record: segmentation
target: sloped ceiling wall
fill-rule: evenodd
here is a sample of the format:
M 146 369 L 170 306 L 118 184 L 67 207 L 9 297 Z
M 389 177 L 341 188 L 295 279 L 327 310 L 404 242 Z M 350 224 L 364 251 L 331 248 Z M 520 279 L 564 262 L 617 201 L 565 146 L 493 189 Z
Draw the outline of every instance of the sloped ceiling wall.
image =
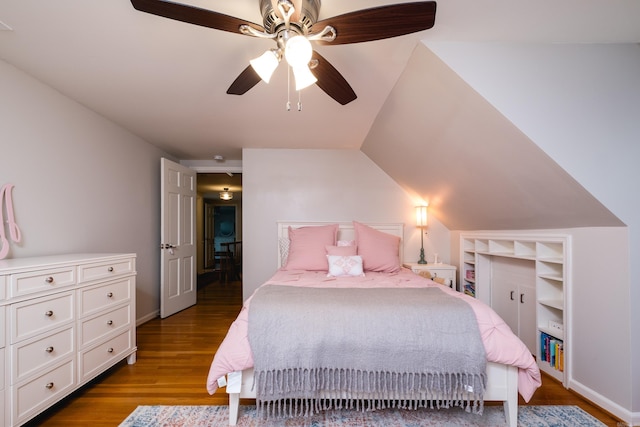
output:
M 417 45 L 403 73 L 380 112 L 362 146 L 361 150 L 409 192 L 429 202 L 430 210 L 449 230 L 544 229 L 595 226 L 619 226 L 624 224 L 452 70 L 422 43 Z

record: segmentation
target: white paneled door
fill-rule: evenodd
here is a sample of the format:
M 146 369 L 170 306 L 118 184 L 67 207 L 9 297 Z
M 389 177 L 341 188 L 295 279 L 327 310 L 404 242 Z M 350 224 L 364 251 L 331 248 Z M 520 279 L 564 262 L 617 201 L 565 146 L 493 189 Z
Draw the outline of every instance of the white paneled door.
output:
M 162 158 L 161 163 L 161 298 L 160 314 L 163 319 L 195 304 L 197 300 L 196 264 L 196 215 L 195 211 L 196 199 L 196 172 L 172 161 Z

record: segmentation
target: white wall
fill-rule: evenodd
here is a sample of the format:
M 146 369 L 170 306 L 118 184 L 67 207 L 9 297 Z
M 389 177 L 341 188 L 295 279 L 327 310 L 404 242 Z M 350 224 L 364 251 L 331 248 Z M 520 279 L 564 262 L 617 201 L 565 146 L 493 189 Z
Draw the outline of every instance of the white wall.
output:
M 414 225 L 416 200 L 410 196 L 361 152 L 356 150 L 332 150 L 244 149 L 243 154 L 243 293 L 245 300 L 263 282 L 273 275 L 277 266 L 277 221 L 323 221 L 400 222 L 405 224 L 404 234 L 405 244 L 404 249 L 405 261 L 418 261 L 421 235 Z M 428 233 L 424 242 L 428 261 L 432 259 L 433 253 L 438 252 L 443 262 L 449 261 L 449 232 L 435 218 L 430 218 Z
M 580 270 L 582 292 L 575 297 L 581 301 L 578 307 L 593 306 L 586 296 L 607 302 L 593 307 L 602 323 L 594 325 L 592 311 L 578 311 L 577 324 L 597 327 L 625 350 L 629 342 L 629 360 L 616 363 L 587 353 L 585 362 L 576 364 L 576 380 L 607 396 L 623 408 L 627 419 L 632 416 L 640 424 L 640 328 L 632 326 L 640 324 L 640 283 L 630 278 L 640 276 L 640 265 L 634 261 L 640 254 L 640 193 L 634 189 L 640 179 L 640 169 L 636 166 L 640 155 L 640 75 L 640 44 L 608 44 L 604 45 L 465 43 L 427 42 L 426 45 L 477 91 L 481 94 L 628 226 L 626 239 L 616 236 L 614 241 L 626 240 L 625 250 L 614 249 L 594 237 L 588 246 L 578 246 L 577 256 L 591 258 L 597 253 L 616 263 L 625 276 L 612 282 L 602 277 L 600 264 L 584 263 L 586 269 Z
M 16 220 L 24 237 L 19 245 L 12 245 L 10 258 L 74 252 L 124 252 L 137 254 L 137 318 L 155 315 L 159 306 L 159 212 L 160 158 L 166 154 L 6 63 L 0 61 L 0 176 L 0 184 L 13 183 Z
M 568 230 L 572 236 L 573 266 L 572 276 L 573 286 L 571 299 L 572 341 L 572 382 L 569 386 L 596 403 L 627 421 L 632 417 L 629 411 L 632 404 L 632 390 L 633 384 L 629 371 L 635 357 L 629 337 L 633 328 L 629 306 L 629 286 L 630 276 L 628 259 L 629 245 L 627 227 L 608 227 L 606 228 L 584 228 Z

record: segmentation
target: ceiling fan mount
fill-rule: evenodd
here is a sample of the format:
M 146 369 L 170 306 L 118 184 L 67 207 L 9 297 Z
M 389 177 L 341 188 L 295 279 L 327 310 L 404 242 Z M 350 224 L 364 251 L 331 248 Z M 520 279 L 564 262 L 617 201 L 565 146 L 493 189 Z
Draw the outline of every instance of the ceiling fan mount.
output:
M 258 0 L 263 20 L 262 25 L 213 11 L 166 0 L 130 0 L 135 9 L 155 15 L 205 27 L 261 38 L 274 39 L 278 48 L 267 50 L 262 56 L 251 61 L 250 65 L 239 75 L 227 90 L 228 94 L 243 95 L 262 80 L 268 82 L 271 74 L 284 56 L 293 69 L 297 89 L 313 83 L 335 100 L 344 106 L 358 97 L 347 81 L 329 62 L 310 46 L 310 42 L 320 45 L 335 45 L 365 42 L 406 35 L 432 28 L 435 22 L 436 1 L 427 1 L 393 4 L 354 11 L 318 21 L 322 0 Z M 268 75 L 255 69 L 259 63 L 268 64 Z
M 293 8 L 291 16 L 294 22 L 290 22 L 303 34 L 310 34 L 312 25 L 317 21 L 321 4 L 320 0 L 299 0 L 295 1 L 289 0 L 260 0 L 260 8 L 263 19 L 263 25 L 267 33 L 277 33 L 278 29 L 285 25 L 285 21 L 280 9 L 288 6 Z

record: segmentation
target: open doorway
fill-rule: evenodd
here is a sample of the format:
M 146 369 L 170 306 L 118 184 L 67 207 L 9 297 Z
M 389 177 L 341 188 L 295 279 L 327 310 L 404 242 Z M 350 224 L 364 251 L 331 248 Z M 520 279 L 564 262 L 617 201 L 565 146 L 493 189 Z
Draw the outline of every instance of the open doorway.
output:
M 204 232 L 204 250 L 205 270 L 219 270 L 221 267 L 221 258 L 227 250 L 229 243 L 239 241 L 236 231 L 237 225 L 237 210 L 235 205 L 223 205 L 211 200 L 204 200 L 205 213 Z
M 228 251 L 230 243 L 242 241 L 242 175 L 238 173 L 199 173 L 197 177 L 198 197 L 197 215 L 198 275 L 220 272 L 222 252 Z M 221 193 L 228 189 L 229 196 L 221 199 Z

